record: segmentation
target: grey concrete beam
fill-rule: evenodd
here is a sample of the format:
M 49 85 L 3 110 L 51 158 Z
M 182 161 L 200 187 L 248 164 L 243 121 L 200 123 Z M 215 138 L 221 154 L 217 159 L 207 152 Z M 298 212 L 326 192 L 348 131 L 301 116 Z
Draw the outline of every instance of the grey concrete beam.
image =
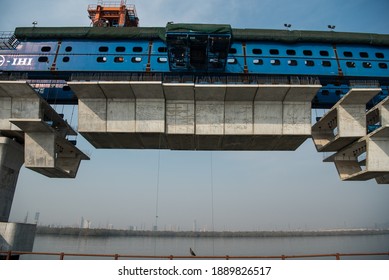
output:
M 258 87 L 257 93 L 255 97 L 255 101 L 263 101 L 280 102 L 284 101 L 285 97 L 288 92 L 290 88 L 290 85 L 267 85 L 260 84 Z
M 1 97 L 22 98 L 33 98 L 37 97 L 37 94 L 32 88 L 26 81 L 0 81 L 0 95 Z
M 195 96 L 194 89 L 194 83 L 163 83 L 163 87 L 166 99 L 167 100 L 194 100 L 194 94 Z
M 258 89 L 258 85 L 252 84 L 227 84 L 226 89 L 226 93 L 225 100 L 228 101 L 253 101 L 257 93 Z
M 378 181 L 384 182 L 385 181 L 379 178 L 386 178 L 389 174 L 389 126 L 384 126 L 365 136 L 341 150 L 326 159 L 327 162 L 331 161 L 335 163 L 337 169 L 340 177 L 343 180 L 367 180 L 379 177 Z M 362 159 L 364 154 L 366 159 L 360 160 Z
M 253 102 L 248 101 L 244 102 L 230 101 L 226 101 L 224 105 L 225 106 L 224 133 L 226 135 L 253 135 L 253 129 L 254 131 L 253 124 L 254 124 L 253 117 Z
M 93 99 L 97 98 L 98 99 L 103 98 L 107 98 L 106 97 L 98 82 L 96 80 L 95 82 L 69 81 L 67 84 L 73 91 L 79 99 Z
M 195 134 L 195 102 L 192 100 L 166 100 L 166 134 Z
M 257 100 L 254 104 L 254 135 L 282 135 L 283 117 L 283 106 L 282 102 L 278 101 L 263 101 L 259 102 Z
M 120 133 L 124 132 L 129 133 L 135 133 L 136 129 L 135 99 L 107 99 L 107 114 L 106 112 L 107 123 L 106 132 L 116 132 Z
M 136 104 L 136 132 L 141 133 L 165 133 L 165 99 L 137 99 Z
M 319 85 L 290 85 L 290 87 L 283 101 L 288 102 L 311 102 L 314 97 L 321 88 L 323 86 Z
M 61 178 L 75 178 L 80 164 L 81 160 L 89 160 L 89 157 L 87 156 L 81 151 L 64 138 L 56 136 L 56 133 L 34 132 L 29 133 L 25 132 L 25 167 L 40 173 L 48 177 Z
M 78 130 L 81 132 L 107 132 L 107 102 L 105 98 L 103 100 L 102 98 L 96 99 L 95 98 L 91 99 L 84 98 L 78 100 L 79 112 L 78 111 L 79 116 L 78 121 Z
M 318 151 L 323 152 L 336 151 L 350 144 L 360 138 L 366 135 L 366 103 L 382 90 L 378 88 L 352 88 L 345 96 L 334 105 L 332 109 L 325 114 L 312 128 L 312 134 L 313 140 Z
M 227 84 L 195 84 L 195 100 L 198 101 L 223 101 L 225 100 Z
M 196 120 L 195 124 L 196 126 L 196 135 L 224 135 L 224 126 L 225 122 L 224 120 L 225 114 L 224 109 L 225 109 L 223 101 L 197 101 L 195 110 Z
M 165 99 L 162 83 L 161 81 L 130 81 L 131 87 L 133 91 L 136 98 L 139 99 Z
M 98 84 L 99 86 L 102 90 L 106 98 L 111 99 L 134 99 L 135 97 L 134 93 L 131 86 L 131 82 L 127 81 L 99 81 Z
M 366 119 L 367 125 L 375 125 L 377 124 L 385 126 L 385 125 L 389 125 L 389 97 L 384 98 L 382 101 L 372 108 L 366 113 Z

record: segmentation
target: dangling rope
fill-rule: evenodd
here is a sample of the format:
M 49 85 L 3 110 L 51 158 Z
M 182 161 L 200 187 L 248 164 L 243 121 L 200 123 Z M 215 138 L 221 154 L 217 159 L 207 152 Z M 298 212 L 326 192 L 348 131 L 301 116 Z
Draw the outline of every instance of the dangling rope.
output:
M 159 201 L 159 188 L 160 166 L 160 149 L 158 152 L 158 159 L 157 176 L 157 182 L 156 199 L 156 210 L 155 221 L 155 225 L 156 231 L 158 228 L 158 219 Z
M 155 225 L 154 230 L 157 231 L 158 229 L 159 208 L 159 193 L 160 175 L 160 154 L 161 138 L 161 134 L 159 137 L 158 162 L 157 163 L 157 174 L 156 193 L 156 201 L 155 220 Z M 154 255 L 156 255 L 157 247 L 157 236 L 155 236 L 154 243 Z
M 211 179 L 211 224 L 212 232 L 216 231 L 215 230 L 214 223 L 214 191 L 213 174 L 213 152 L 211 152 L 211 173 L 210 171 Z M 213 255 L 215 255 L 215 249 L 214 238 L 212 239 Z
M 160 151 L 161 141 L 161 135 L 159 135 L 159 144 L 158 155 L 157 172 L 157 176 L 156 193 L 156 206 L 155 223 L 155 229 L 158 230 L 158 220 L 159 202 L 159 193 L 160 175 L 160 155 L 161 149 Z

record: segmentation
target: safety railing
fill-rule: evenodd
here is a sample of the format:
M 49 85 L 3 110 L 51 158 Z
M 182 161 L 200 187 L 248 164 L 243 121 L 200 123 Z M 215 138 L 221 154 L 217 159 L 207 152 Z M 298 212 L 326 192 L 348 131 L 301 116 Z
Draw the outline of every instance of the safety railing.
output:
M 362 257 L 385 256 L 389 256 L 389 252 L 357 253 L 345 253 L 323 254 L 288 255 L 266 256 L 232 256 L 228 255 L 216 256 L 184 256 L 162 255 L 158 256 L 154 255 L 137 255 L 115 254 L 98 254 L 76 253 L 66 253 L 62 252 L 58 253 L 42 252 L 34 252 L 12 251 L 0 251 L 0 257 L 4 257 L 1 259 L 9 260 L 14 259 L 14 256 L 30 255 L 45 256 L 57 256 L 59 260 L 63 260 L 67 257 L 79 257 L 91 259 L 92 258 L 104 258 L 116 260 L 125 259 L 147 259 L 151 260 L 156 259 L 165 259 L 169 260 L 188 259 L 214 259 L 237 260 L 245 260 L 263 259 L 274 260 L 301 259 L 324 258 L 333 258 L 340 261 L 342 257 Z
M 109 1 L 99 0 L 97 4 L 92 4 L 88 5 L 88 10 L 94 10 L 98 7 L 96 6 L 111 7 L 120 7 L 124 5 L 126 5 L 127 8 L 133 8 L 136 6 L 132 4 L 127 5 L 126 0 L 118 1 Z

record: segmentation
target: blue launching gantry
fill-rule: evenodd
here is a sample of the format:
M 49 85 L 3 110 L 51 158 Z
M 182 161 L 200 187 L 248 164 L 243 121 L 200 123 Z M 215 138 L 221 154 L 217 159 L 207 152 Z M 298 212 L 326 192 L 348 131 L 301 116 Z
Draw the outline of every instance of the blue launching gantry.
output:
M 209 150 L 295 150 L 308 138 L 312 137 L 318 151 L 334 153 L 326 160 L 334 162 L 343 180 L 365 180 L 374 178 L 380 183 L 388 183 L 389 169 L 386 111 L 389 82 L 389 35 L 359 33 L 250 29 L 233 29 L 230 25 L 169 23 L 164 27 L 139 27 L 135 7 L 122 1 L 117 3 L 107 3 L 100 1 L 98 5 L 87 8 L 94 27 L 44 27 L 19 28 L 0 37 L 0 94 L 4 108 L 9 100 L 17 96 L 7 84 L 7 91 L 1 91 L 3 83 L 22 82 L 33 89 L 46 104 L 73 104 L 79 106 L 79 132 L 97 148 Z M 25 142 L 25 127 L 20 120 L 9 126 L 9 120 L 14 119 L 13 112 L 4 115 L 2 135 Z M 316 108 L 328 110 L 313 126 L 311 111 Z M 62 169 L 57 168 L 54 174 L 64 174 Z M 38 114 L 35 118 L 45 122 Z

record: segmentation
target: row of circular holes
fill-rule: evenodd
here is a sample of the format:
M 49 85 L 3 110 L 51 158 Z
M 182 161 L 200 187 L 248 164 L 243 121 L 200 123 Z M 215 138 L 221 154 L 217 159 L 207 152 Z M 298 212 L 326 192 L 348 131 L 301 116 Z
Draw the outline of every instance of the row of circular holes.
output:
M 97 57 L 96 61 L 100 63 L 104 63 L 107 62 L 107 58 L 102 56 L 101 57 Z M 131 62 L 134 63 L 140 63 L 142 60 L 142 58 L 140 57 L 132 57 Z M 38 58 L 38 62 L 48 62 L 49 60 L 47 56 L 42 56 Z M 114 60 L 115 63 L 120 63 L 124 62 L 124 57 L 115 57 Z M 156 60 L 160 63 L 165 63 L 167 62 L 167 58 L 163 57 L 160 57 Z M 64 61 L 66 63 L 70 61 L 70 57 L 66 56 L 67 57 L 63 57 L 63 63 Z
M 277 66 L 281 65 L 281 61 L 277 59 L 273 59 L 270 61 L 271 65 Z M 305 60 L 305 65 L 311 67 L 315 66 L 315 62 L 311 60 Z M 256 59 L 252 62 L 256 65 L 262 65 L 264 64 L 262 59 Z M 356 66 L 355 62 L 346 62 L 346 66 L 349 68 L 355 68 Z M 297 66 L 298 64 L 299 63 L 295 60 L 289 60 L 288 63 L 289 66 Z M 362 65 L 365 68 L 372 68 L 372 64 L 369 62 L 363 62 Z M 331 67 L 331 62 L 329 61 L 322 61 L 322 66 L 327 67 Z M 385 63 L 379 63 L 379 68 L 384 69 L 388 69 L 388 65 Z M 237 59 L 232 59 L 228 61 L 228 63 L 233 64 L 237 63 Z
M 45 46 L 41 48 L 42 53 L 43 52 L 49 52 L 51 51 L 51 47 L 49 46 Z M 109 48 L 106 46 L 103 46 L 99 47 L 99 52 L 108 52 Z M 117 48 L 116 46 L 116 52 L 125 52 L 126 50 L 126 48 L 122 46 L 118 46 Z M 133 47 L 133 52 L 137 52 L 138 53 L 143 51 L 143 48 L 141 47 Z M 162 53 L 166 53 L 167 52 L 167 48 L 165 47 L 159 47 L 158 50 L 158 52 Z M 71 46 L 67 46 L 65 49 L 65 52 L 70 52 L 72 51 L 72 47 Z
M 272 55 L 278 55 L 280 50 L 276 49 L 270 49 L 269 52 Z M 103 46 L 99 48 L 99 52 L 107 52 L 110 48 Z M 133 47 L 133 52 L 142 52 L 144 48 L 140 47 Z M 363 68 L 371 68 L 372 66 L 370 62 L 363 62 Z M 125 47 L 120 46 L 115 48 L 117 52 L 125 52 Z M 314 66 L 314 61 L 306 60 L 304 65 L 310 66 Z M 262 54 L 262 49 L 252 49 L 253 54 Z M 115 63 L 125 62 L 122 57 L 115 57 Z M 262 65 L 263 61 L 261 59 L 257 59 L 252 62 L 257 65 Z M 288 61 L 288 65 L 293 66 L 297 66 L 297 61 L 295 60 Z M 350 68 L 355 68 L 355 62 L 347 62 L 346 65 Z M 303 54 L 307 56 L 312 56 L 312 51 L 308 50 L 304 50 Z M 343 53 L 345 57 L 351 57 L 353 56 L 352 52 L 346 51 Z M 325 67 L 331 67 L 331 62 L 327 61 L 323 61 L 322 64 Z M 98 57 L 96 62 L 106 62 L 106 57 Z M 386 69 L 388 68 L 386 63 L 379 63 L 379 67 L 382 69 Z M 289 55 L 296 55 L 296 51 L 288 49 L 286 52 Z M 137 63 L 141 62 L 141 58 L 132 58 L 132 63 Z M 47 52 L 51 50 L 51 47 L 45 46 L 40 50 Z M 40 57 L 38 62 L 46 62 L 48 61 L 47 57 Z M 273 65 L 279 65 L 281 64 L 279 60 L 272 60 L 271 63 Z M 159 47 L 158 50 L 160 52 L 166 52 L 168 48 L 164 47 Z M 320 51 L 320 55 L 325 56 L 329 56 L 328 51 Z M 368 53 L 364 52 L 360 52 L 360 56 L 364 58 L 368 57 Z M 384 53 L 376 53 L 376 58 L 384 58 Z M 158 62 L 163 63 L 168 62 L 163 58 L 158 58 Z M 68 52 L 72 51 L 72 47 L 69 46 L 64 49 Z M 69 62 L 69 57 L 64 57 L 62 62 Z M 229 53 L 236 53 L 236 49 L 232 48 Z M 236 59 L 228 62 L 232 64 L 236 63 Z
M 286 55 L 292 56 L 296 56 L 296 51 L 292 49 L 287 49 L 286 51 Z M 264 53 L 263 52 L 262 49 L 254 49 L 253 48 L 252 53 L 256 55 L 260 55 Z M 280 53 L 278 49 L 270 49 L 269 52 L 270 55 L 279 55 Z M 353 57 L 353 53 L 349 51 L 344 51 L 343 53 L 344 57 Z M 303 50 L 303 55 L 308 56 L 312 56 L 313 52 L 310 50 Z M 368 58 L 369 54 L 366 52 L 359 52 L 359 56 L 362 58 Z M 376 52 L 378 53 L 375 53 L 376 58 L 382 59 L 385 58 L 384 54 L 380 52 Z M 329 56 L 329 52 L 325 50 L 321 50 L 320 52 L 320 56 L 324 56 L 327 57 Z M 237 49 L 233 48 L 229 50 L 231 54 L 237 54 Z

